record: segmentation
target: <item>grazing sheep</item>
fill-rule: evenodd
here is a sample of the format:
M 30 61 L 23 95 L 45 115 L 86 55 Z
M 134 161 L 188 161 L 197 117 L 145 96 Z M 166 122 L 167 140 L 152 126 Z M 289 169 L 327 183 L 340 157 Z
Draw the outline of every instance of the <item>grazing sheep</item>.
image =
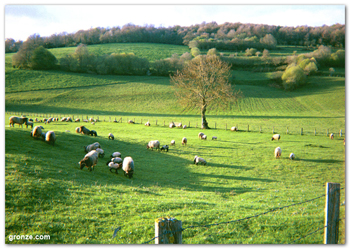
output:
M 115 173 L 118 174 L 118 169 L 122 168 L 122 163 L 115 163 L 111 161 L 112 162 L 108 162 L 108 166 L 111 173 L 113 169 L 114 171 L 115 169 Z
M 154 148 L 159 150 L 160 148 L 160 142 L 157 140 L 152 140 L 154 141 L 150 141 L 147 145 L 147 149 L 151 148 L 153 151 L 153 147 Z
M 53 145 L 54 145 L 55 141 L 56 141 L 56 137 L 54 131 L 48 131 L 47 133 L 46 131 L 45 140 L 45 141 Z
M 72 122 L 72 118 L 70 117 L 66 117 L 68 118 L 64 121 L 68 122 Z
M 171 146 L 175 145 L 175 140 L 172 140 L 170 144 L 171 145 L 173 145 Z
M 103 149 L 99 148 L 97 148 L 96 151 L 97 152 L 99 157 L 103 158 L 105 154 Z
M 89 171 L 90 171 L 94 170 L 94 166 L 97 164 L 98 160 L 98 152 L 95 150 L 93 150 L 91 151 L 85 155 L 83 159 L 78 163 L 80 166 L 81 171 L 84 167 L 87 167 Z
M 194 164 L 198 165 L 198 163 L 201 164 L 206 165 L 207 161 L 206 163 L 206 160 L 200 157 L 199 157 L 196 155 L 194 159 Z
M 80 127 L 76 127 L 75 131 L 77 132 L 75 133 L 81 133 L 81 131 Z
M 177 128 L 182 128 L 182 123 L 179 123 L 177 124 L 176 125 Z
M 110 157 L 113 158 L 117 157 L 121 157 L 121 153 L 119 152 L 113 152 Z
M 238 128 L 234 126 L 233 128 L 232 126 L 230 130 L 233 131 L 238 131 Z
M 88 129 L 84 126 L 80 126 L 81 133 L 85 135 L 90 135 L 90 130 Z
M 32 130 L 33 128 L 33 122 L 27 121 L 26 125 L 25 123 L 26 127 L 27 129 L 29 125 L 30 127 L 31 125 Z
M 150 122 L 149 121 L 145 123 L 145 126 L 150 126 Z
M 167 145 L 163 145 L 161 149 L 160 148 L 161 152 L 163 150 L 167 152 L 168 152 L 169 146 Z
M 212 140 L 217 140 L 217 138 L 218 137 L 214 136 L 213 135 Z
M 89 151 L 96 150 L 97 148 L 101 148 L 101 145 L 97 142 L 95 142 L 95 143 L 87 145 L 88 146 L 84 146 L 84 149 L 86 153 L 91 152 Z
M 295 158 L 295 154 L 294 153 L 290 153 L 289 158 L 292 160 L 296 159 Z
M 183 137 L 182 141 L 182 145 L 187 145 L 187 138 L 185 137 Z
M 33 122 L 33 119 L 31 118 L 29 119 L 28 120 L 28 121 Z
M 42 130 L 40 126 L 35 126 L 30 135 L 33 137 L 38 138 L 40 138 L 42 133 Z
M 134 124 L 135 122 L 132 120 L 128 120 L 129 125 L 130 124 Z
M 329 136 L 331 140 L 332 139 L 333 141 L 334 137 L 334 134 L 332 132 Z
M 96 137 L 97 136 L 97 132 L 95 130 L 91 130 L 90 133 L 91 136 L 95 136 Z
M 271 139 L 271 141 L 276 140 L 280 140 L 281 137 L 280 134 L 274 134 Z
M 95 122 L 91 122 L 92 125 L 95 125 Z
M 39 122 L 41 121 L 37 118 L 35 118 L 35 122 Z
M 282 152 L 280 147 L 276 147 L 275 150 L 275 158 L 279 158 L 281 156 L 281 152 Z
M 14 124 L 19 124 L 23 129 L 23 123 L 27 124 L 26 123 L 28 122 L 28 118 L 24 117 L 11 116 L 9 119 L 9 124 L 11 128 L 11 124 L 13 128 L 14 126 Z
M 183 125 L 183 127 L 181 128 L 186 129 L 187 127 L 187 125 Z
M 60 120 L 63 122 L 67 120 L 67 117 L 64 117 Z M 44 121 L 48 121 L 46 120 L 44 119 Z
M 169 128 L 174 128 L 175 127 L 175 123 L 173 122 L 172 121 L 169 125 Z
M 77 120 L 76 118 L 74 122 L 80 122 L 80 118 L 77 118 Z
M 198 135 L 198 139 L 199 137 L 201 139 L 204 134 L 205 133 L 200 132 Z
M 46 137 L 46 133 L 44 132 L 41 133 L 41 137 L 45 142 Z
M 107 167 L 111 161 L 112 162 L 115 164 L 117 164 L 117 163 L 121 165 L 123 161 L 120 157 L 113 157 L 115 158 L 111 158 L 111 160 L 110 160 L 106 163 Z
M 123 161 L 122 170 L 123 168 L 124 174 L 124 175 L 130 178 L 132 178 L 134 171 L 134 162 L 132 158 L 130 157 L 125 157 Z
M 207 135 L 204 135 L 200 138 L 203 140 L 207 140 Z
M 108 138 L 110 141 L 110 139 L 114 140 L 114 135 L 111 133 L 108 134 Z

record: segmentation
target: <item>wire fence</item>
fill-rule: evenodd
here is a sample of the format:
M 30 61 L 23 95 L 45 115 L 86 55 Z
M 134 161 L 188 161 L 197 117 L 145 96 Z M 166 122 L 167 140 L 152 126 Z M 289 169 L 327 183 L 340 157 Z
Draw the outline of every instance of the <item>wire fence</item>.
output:
M 326 196 L 326 194 L 321 195 L 321 196 L 301 202 L 288 205 L 281 207 L 276 207 L 269 210 L 265 212 L 239 219 L 223 222 L 201 225 L 192 226 L 188 226 L 184 228 L 180 228 L 182 230 L 170 231 L 165 230 L 161 235 L 153 237 L 153 238 L 149 240 L 142 243 L 143 244 L 148 244 L 157 238 L 161 237 L 167 234 L 167 233 L 171 233 L 174 234 L 178 232 L 182 232 L 188 229 L 200 227 L 204 227 L 219 226 L 219 225 L 232 223 L 239 222 L 244 220 L 248 220 L 254 218 L 273 212 L 294 206 L 300 205 L 303 204 L 317 200 Z M 324 226 L 322 227 L 317 229 L 291 242 L 292 243 L 294 243 L 322 230 L 328 226 Z M 344 189 L 345 188 L 341 188 L 340 190 Z
M 241 123 L 238 121 L 228 121 L 226 120 L 222 121 L 214 119 L 211 123 L 210 128 L 214 130 L 226 130 L 230 131 L 232 127 L 236 127 L 238 132 L 252 132 L 261 133 L 298 135 L 329 136 L 332 132 L 335 137 L 345 137 L 345 127 L 335 127 L 334 125 L 329 127 L 318 127 L 307 125 L 302 125 L 298 127 L 297 125 L 290 126 L 276 125 L 269 123 L 253 124 Z M 189 118 L 181 118 L 177 117 L 175 118 L 137 117 L 139 118 L 124 116 L 93 115 L 79 114 L 56 114 L 40 113 L 18 112 L 6 112 L 7 114 L 12 115 L 40 118 L 38 122 L 44 122 L 44 120 L 54 116 L 60 120 L 64 117 L 71 117 L 73 121 L 78 118 L 80 122 L 102 122 L 125 123 L 131 120 L 135 124 L 145 125 L 146 122 L 150 122 L 151 126 L 169 127 L 169 124 L 173 122 L 177 126 L 184 128 L 201 128 L 201 122 L 189 120 Z

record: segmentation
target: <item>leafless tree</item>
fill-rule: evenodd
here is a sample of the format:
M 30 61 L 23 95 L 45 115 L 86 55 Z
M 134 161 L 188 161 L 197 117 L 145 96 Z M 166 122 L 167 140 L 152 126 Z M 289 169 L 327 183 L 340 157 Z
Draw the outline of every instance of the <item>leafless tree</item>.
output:
M 201 116 L 201 129 L 210 129 L 205 115 L 208 108 L 216 106 L 221 107 L 227 107 L 231 103 L 237 101 L 242 95 L 240 91 L 235 91 L 234 87 L 230 83 L 231 74 L 229 65 L 221 60 L 218 56 L 198 56 L 191 60 L 181 71 L 177 71 L 171 78 L 171 82 L 175 90 L 175 93 L 178 98 L 181 105 L 185 106 L 185 110 L 188 109 L 200 108 Z

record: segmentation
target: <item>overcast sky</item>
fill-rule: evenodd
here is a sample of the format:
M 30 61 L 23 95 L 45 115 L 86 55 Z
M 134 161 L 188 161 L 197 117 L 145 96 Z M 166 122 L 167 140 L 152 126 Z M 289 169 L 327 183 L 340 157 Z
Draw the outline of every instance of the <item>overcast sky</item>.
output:
M 238 5 L 236 1 L 219 1 L 215 4 L 211 1 L 203 0 L 199 1 L 191 0 L 184 2 L 189 4 L 162 5 L 153 1 L 143 5 L 137 4 L 137 1 L 127 1 L 132 5 L 124 4 L 120 1 L 60 1 L 58 5 L 56 1 L 44 1 L 25 1 L 5 0 L 4 6 L 5 38 L 25 41 L 29 35 L 36 33 L 43 37 L 62 32 L 73 33 L 79 30 L 97 27 L 121 27 L 129 22 L 138 25 L 150 25 L 167 27 L 176 25 L 185 26 L 215 21 L 219 24 L 226 22 L 234 22 L 288 26 L 299 26 L 303 25 L 312 26 L 332 25 L 337 23 L 345 24 L 345 5 L 333 1 L 333 5 L 322 4 L 322 1 L 293 1 L 299 5 L 279 5 L 271 1 L 264 5 L 249 4 L 253 1 L 245 1 L 248 5 Z M 300 3 L 311 3 L 304 6 Z

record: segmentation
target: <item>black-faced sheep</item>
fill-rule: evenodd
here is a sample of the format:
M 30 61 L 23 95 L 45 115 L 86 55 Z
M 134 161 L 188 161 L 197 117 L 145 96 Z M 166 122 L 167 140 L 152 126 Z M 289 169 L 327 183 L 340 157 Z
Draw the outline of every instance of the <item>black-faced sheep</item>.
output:
M 115 163 L 111 161 L 112 162 L 108 162 L 108 166 L 111 173 L 113 169 L 114 171 L 115 169 L 115 173 L 118 174 L 118 169 L 122 168 L 122 163 Z
M 187 145 L 187 138 L 185 137 L 183 137 L 182 141 L 182 145 Z
M 145 123 L 145 126 L 150 126 L 150 122 L 149 121 Z
M 207 164 L 206 160 L 200 157 L 199 157 L 196 155 L 194 159 L 194 164 L 199 165 L 197 164 L 201 164 L 206 165 Z
M 329 135 L 330 139 L 332 139 L 333 141 L 334 137 L 334 133 L 332 133 Z
M 163 145 L 160 150 L 163 151 L 163 150 L 167 152 L 168 152 L 169 146 L 167 145 Z
M 175 127 L 175 123 L 173 122 L 172 121 L 169 125 L 169 128 L 174 128 Z
M 77 132 L 75 133 L 81 133 L 81 131 L 80 127 L 76 127 L 75 131 Z
M 129 124 L 133 124 L 136 123 L 132 120 L 128 120 L 127 124 L 128 123 Z
M 9 124 L 11 128 L 11 124 L 13 128 L 14 126 L 14 124 L 18 124 L 19 125 L 23 128 L 23 123 L 27 124 L 26 123 L 28 122 L 28 118 L 24 117 L 11 116 L 9 119 Z
M 289 158 L 292 160 L 296 159 L 295 158 L 295 154 L 294 153 L 290 153 Z
M 203 140 L 207 140 L 207 135 L 202 135 L 201 139 Z
M 48 131 L 47 133 L 46 131 L 45 140 L 45 141 L 53 145 L 54 145 L 54 144 L 56 140 L 56 136 L 54 132 L 55 131 Z
M 280 140 L 281 137 L 280 134 L 274 134 L 271 139 L 271 141 L 276 140 Z
M 80 122 L 80 118 L 76 118 L 74 122 Z
M 63 117 L 62 119 L 61 117 L 61 122 L 65 122 L 67 119 L 67 117 Z M 43 120 L 46 121 L 48 120 Z
M 204 134 L 205 133 L 200 132 L 198 135 L 198 139 L 199 137 L 201 139 Z
M 111 133 L 108 134 L 108 138 L 110 141 L 110 139 L 114 140 L 114 135 Z
M 238 128 L 236 127 L 231 127 L 231 129 L 229 130 L 234 131 L 238 131 Z
M 122 170 L 123 168 L 124 174 L 124 175 L 130 178 L 132 178 L 132 177 L 134 173 L 134 162 L 132 158 L 130 157 L 125 157 L 123 161 Z
M 93 150 L 91 151 L 85 155 L 83 159 L 78 163 L 80 166 L 81 171 L 84 167 L 87 167 L 89 171 L 95 170 L 94 169 L 94 165 L 95 167 L 98 161 L 98 152 L 95 150 Z
M 157 140 L 152 140 L 154 141 L 150 141 L 147 145 L 147 149 L 151 148 L 153 151 L 153 147 L 154 148 L 158 150 L 160 149 L 160 142 Z
M 110 157 L 113 158 L 117 157 L 121 157 L 121 153 L 119 152 L 113 152 Z
M 65 121 L 68 122 L 72 122 L 72 118 L 71 117 L 67 117 Z
M 276 147 L 275 150 L 274 155 L 275 153 L 275 158 L 280 158 L 281 154 L 282 151 L 280 147 Z
M 213 135 L 212 140 L 217 140 L 217 138 L 218 137 L 214 136 Z
M 91 130 L 90 133 L 91 136 L 95 136 L 96 137 L 97 136 L 97 132 L 95 130 Z

